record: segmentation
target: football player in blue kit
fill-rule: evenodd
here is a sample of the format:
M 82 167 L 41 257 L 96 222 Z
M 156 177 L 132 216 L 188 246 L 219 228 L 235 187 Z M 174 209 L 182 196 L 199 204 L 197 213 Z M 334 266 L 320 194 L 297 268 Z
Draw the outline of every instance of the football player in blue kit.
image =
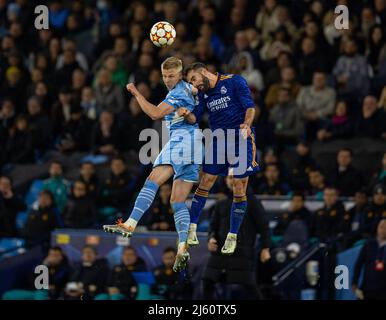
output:
M 220 148 L 220 141 L 226 146 L 224 152 L 226 157 L 223 164 L 218 161 L 219 157 L 213 156 L 214 161 L 208 161 L 206 152 L 202 170 L 202 176 L 198 187 L 192 200 L 191 212 L 191 222 L 187 242 L 189 246 L 199 245 L 196 233 L 198 220 L 203 209 L 210 190 L 219 176 L 233 175 L 233 202 L 230 217 L 230 229 L 221 251 L 225 255 L 230 255 L 234 253 L 237 243 L 237 234 L 247 209 L 247 201 L 246 194 L 249 175 L 256 173 L 259 169 L 255 141 L 255 131 L 252 125 L 255 114 L 255 104 L 251 97 L 249 88 L 245 79 L 239 75 L 229 74 L 214 74 L 209 72 L 205 64 L 197 62 L 188 67 L 185 71 L 186 80 L 199 90 L 198 97 L 198 104 L 193 112 L 183 107 L 177 112 L 192 123 L 197 123 L 204 111 L 208 112 L 210 129 L 214 132 L 219 129 L 225 131 L 225 142 L 220 139 L 213 139 L 211 150 L 216 155 Z M 232 128 L 235 133 L 235 138 L 233 146 L 235 150 L 235 155 L 240 157 L 246 162 L 241 171 L 236 172 L 235 165 L 229 158 L 230 150 L 227 140 L 232 140 L 227 132 L 232 132 Z M 246 144 L 246 149 L 241 149 L 242 138 Z
M 194 154 L 196 149 L 202 147 L 202 138 L 197 124 L 190 124 L 184 117 L 177 114 L 176 110 L 181 107 L 191 111 L 195 108 L 195 95 L 197 91 L 193 86 L 182 80 L 182 60 L 171 56 L 162 63 L 161 68 L 163 80 L 169 91 L 163 102 L 156 106 L 147 101 L 132 83 L 127 85 L 127 89 L 137 100 L 143 111 L 154 120 L 164 118 L 169 132 L 169 140 L 163 148 L 155 161 L 153 168 L 137 197 L 132 211 L 129 218 L 124 222 L 120 219 L 116 225 L 104 225 L 103 228 L 106 232 L 117 233 L 125 237 L 131 237 L 138 222 L 152 204 L 160 186 L 174 175 L 171 198 L 171 205 L 173 209 L 176 229 L 179 237 L 178 251 L 173 269 L 177 272 L 185 268 L 186 264 L 190 257 L 188 252 L 186 243 L 190 221 L 190 215 L 185 203 L 187 197 L 190 193 L 193 185 L 199 178 L 199 168 L 202 160 Z

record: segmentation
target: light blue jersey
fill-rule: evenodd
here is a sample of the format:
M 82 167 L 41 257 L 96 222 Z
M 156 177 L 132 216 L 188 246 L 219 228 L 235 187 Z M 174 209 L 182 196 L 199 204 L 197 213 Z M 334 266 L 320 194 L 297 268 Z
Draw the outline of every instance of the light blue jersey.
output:
M 195 108 L 196 100 L 192 92 L 192 86 L 185 81 L 181 80 L 167 95 L 163 102 L 167 103 L 173 107 L 174 111 L 164 117 L 166 125 L 169 130 L 169 140 L 163 148 L 154 163 L 154 167 L 167 164 L 171 165 L 175 171 L 174 179 L 179 179 L 194 182 L 198 181 L 199 171 L 199 166 L 202 162 L 202 151 L 203 153 L 202 137 L 197 123 L 193 124 L 188 123 L 183 116 L 177 116 L 177 108 L 184 107 L 191 111 Z M 201 154 L 196 151 L 201 150 Z
M 165 119 L 167 127 L 170 131 L 171 136 L 173 131 L 177 129 L 183 129 L 188 130 L 193 132 L 195 128 L 198 128 L 198 124 L 190 124 L 185 120 L 183 116 L 177 116 L 177 109 L 180 107 L 186 107 L 189 111 L 193 111 L 196 101 L 194 96 L 192 93 L 192 85 L 182 80 L 167 94 L 167 95 L 163 102 L 164 102 L 174 107 L 175 111 L 165 116 L 164 120 Z

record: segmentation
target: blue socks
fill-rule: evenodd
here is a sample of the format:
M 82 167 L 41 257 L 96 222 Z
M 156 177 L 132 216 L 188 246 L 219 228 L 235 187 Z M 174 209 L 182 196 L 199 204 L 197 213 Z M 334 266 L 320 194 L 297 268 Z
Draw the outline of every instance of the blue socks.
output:
M 185 203 L 186 202 L 180 202 L 172 204 L 172 207 L 174 211 L 174 215 L 175 225 L 178 235 L 180 244 L 186 242 L 187 240 L 188 233 L 190 222 L 190 216 L 189 211 Z
M 231 209 L 230 224 L 230 233 L 237 234 L 239 230 L 244 217 L 247 209 L 247 198 L 244 194 L 244 196 L 234 196 L 232 205 Z
M 146 181 L 138 195 L 135 202 L 134 207 L 128 220 L 138 222 L 146 211 L 149 209 L 153 202 L 158 190 L 159 186 L 158 184 L 150 180 L 146 180 Z
M 202 211 L 205 205 L 209 193 L 208 191 L 203 189 L 197 188 L 194 196 L 192 200 L 192 203 L 190 211 L 191 216 L 190 219 L 191 223 L 196 224 L 198 224 L 199 219 Z

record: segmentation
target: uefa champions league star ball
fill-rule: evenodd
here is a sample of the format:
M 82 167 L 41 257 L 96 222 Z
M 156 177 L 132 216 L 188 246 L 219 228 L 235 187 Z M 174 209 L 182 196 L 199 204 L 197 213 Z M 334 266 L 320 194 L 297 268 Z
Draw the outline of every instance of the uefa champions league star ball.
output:
M 150 31 L 150 39 L 155 46 L 159 47 L 163 47 L 172 45 L 174 41 L 176 36 L 176 32 L 174 26 L 168 22 L 162 21 L 155 23 L 152 27 Z

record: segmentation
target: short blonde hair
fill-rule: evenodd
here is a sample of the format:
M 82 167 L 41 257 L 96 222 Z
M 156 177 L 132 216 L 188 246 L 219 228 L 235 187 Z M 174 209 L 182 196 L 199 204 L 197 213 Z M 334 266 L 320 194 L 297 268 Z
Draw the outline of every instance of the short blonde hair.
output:
M 183 68 L 183 64 L 181 59 L 174 57 L 168 57 L 161 65 L 161 70 L 165 70 L 176 69 L 179 71 L 177 72 L 182 72 Z

